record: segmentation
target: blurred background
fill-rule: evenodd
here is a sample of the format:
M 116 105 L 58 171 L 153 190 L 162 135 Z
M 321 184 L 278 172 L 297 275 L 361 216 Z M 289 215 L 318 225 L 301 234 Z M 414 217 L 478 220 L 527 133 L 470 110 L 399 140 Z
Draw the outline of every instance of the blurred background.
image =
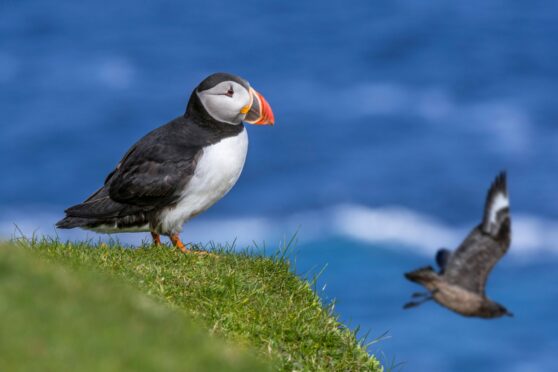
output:
M 549 1 L 513 2 L 478 0 L 461 3 L 438 0 L 374 2 L 368 0 L 305 2 L 216 1 L 190 2 L 167 1 L 140 3 L 129 0 L 116 0 L 109 3 L 65 1 L 4 1 L 0 3 L 0 164 L 0 235 L 6 239 L 18 233 L 57 236 L 63 239 L 99 239 L 99 235 L 82 231 L 55 231 L 54 226 L 66 207 L 81 201 L 97 188 L 131 144 L 147 132 L 183 113 L 191 91 L 208 74 L 222 70 L 243 76 L 268 99 L 276 116 L 276 127 L 249 127 L 250 149 L 242 177 L 227 197 L 184 227 L 183 239 L 196 242 L 236 242 L 240 248 L 254 242 L 270 251 L 297 232 L 293 256 L 298 274 L 310 277 L 327 265 L 317 284 L 324 301 L 335 299 L 339 318 L 373 339 L 388 331 L 389 337 L 368 347 L 389 366 L 393 360 L 408 371 L 549 371 L 558 363 L 557 275 L 558 261 L 558 63 L 558 3 Z M 480 219 L 487 188 L 500 169 L 508 170 L 513 220 L 513 248 L 494 271 L 487 288 L 489 295 L 515 313 L 515 317 L 490 321 L 462 318 L 432 303 L 405 312 L 401 307 L 418 287 L 403 280 L 403 272 L 433 262 L 433 254 L 441 245 L 453 248 Z M 116 236 L 123 242 L 135 245 L 148 237 L 144 234 Z

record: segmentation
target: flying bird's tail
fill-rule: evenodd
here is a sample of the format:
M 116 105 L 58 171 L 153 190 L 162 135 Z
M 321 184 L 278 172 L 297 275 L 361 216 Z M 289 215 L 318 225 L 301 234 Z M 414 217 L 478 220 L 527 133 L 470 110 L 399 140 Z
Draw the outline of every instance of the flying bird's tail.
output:
M 483 219 L 481 227 L 484 232 L 499 240 L 509 240 L 511 233 L 511 222 L 509 210 L 509 198 L 507 188 L 506 172 L 501 172 L 496 178 L 492 184 L 487 194 Z
M 434 283 L 440 278 L 431 266 L 426 266 L 410 272 L 405 273 L 405 277 L 409 280 L 417 283 L 422 285 L 426 288 L 433 293 L 437 290 Z M 433 299 L 432 294 L 428 292 L 424 293 L 418 293 L 413 295 L 413 300 L 407 303 L 402 308 L 407 309 L 419 306 L 423 303 Z
M 428 284 L 438 279 L 438 275 L 431 266 L 426 266 L 410 272 L 405 273 L 405 276 L 408 280 L 424 285 Z

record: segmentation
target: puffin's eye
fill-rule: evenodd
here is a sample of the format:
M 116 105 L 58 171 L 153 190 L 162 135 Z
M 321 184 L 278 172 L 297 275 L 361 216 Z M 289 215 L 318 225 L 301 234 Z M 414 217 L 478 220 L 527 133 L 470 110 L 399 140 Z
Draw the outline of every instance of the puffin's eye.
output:
M 232 85 L 225 94 L 226 95 L 230 97 L 232 97 L 234 95 L 234 91 L 232 87 Z

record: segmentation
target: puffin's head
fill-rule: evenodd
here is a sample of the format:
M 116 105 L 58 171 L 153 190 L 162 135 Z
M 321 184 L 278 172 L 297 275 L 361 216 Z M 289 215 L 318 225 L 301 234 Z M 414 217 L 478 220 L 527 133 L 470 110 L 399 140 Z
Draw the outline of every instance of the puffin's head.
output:
M 203 107 L 211 117 L 218 121 L 233 125 L 239 125 L 243 120 L 251 124 L 264 125 L 274 125 L 274 116 L 271 108 L 263 96 L 253 89 L 247 81 L 237 76 L 226 73 L 216 73 L 209 76 L 200 83 L 195 91 Z

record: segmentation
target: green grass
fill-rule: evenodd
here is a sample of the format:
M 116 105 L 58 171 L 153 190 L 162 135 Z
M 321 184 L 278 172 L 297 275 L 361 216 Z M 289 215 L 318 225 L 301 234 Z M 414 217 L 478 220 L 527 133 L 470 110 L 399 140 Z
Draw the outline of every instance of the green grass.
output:
M 202 327 L 185 317 L 183 313 L 108 276 L 86 270 L 73 270 L 56 263 L 49 262 L 12 246 L 0 246 L 0 371 L 127 371 L 131 370 L 154 371 L 180 370 L 185 371 L 260 371 L 267 368 L 242 348 L 226 345 L 223 341 L 209 335 Z
M 381 367 L 377 360 L 369 355 L 353 333 L 338 322 L 335 316 L 323 306 L 319 298 L 312 290 L 310 284 L 293 274 L 288 262 L 280 257 L 272 258 L 245 253 L 235 253 L 225 250 L 215 250 L 213 256 L 186 255 L 174 249 L 147 246 L 136 249 L 128 249 L 117 246 L 96 246 L 86 243 L 64 243 L 48 240 L 18 243 L 26 250 L 53 263 L 80 270 L 86 267 L 109 275 L 114 279 L 88 285 L 90 289 L 102 288 L 111 283 L 123 282 L 170 307 L 159 307 L 173 316 L 173 320 L 167 323 L 185 324 L 186 319 L 193 318 L 211 333 L 226 339 L 237 347 L 251 350 L 272 365 L 274 370 L 380 371 Z M 110 301 L 116 308 L 122 308 L 123 291 Z M 36 295 L 36 288 L 21 288 L 22 298 Z M 193 346 L 191 342 L 183 341 L 177 347 L 184 352 Z M 158 354 L 150 356 L 151 348 L 146 348 L 144 357 L 159 360 Z M 105 296 L 112 298 L 112 285 L 105 290 Z M 239 357 L 238 363 L 248 363 L 253 362 Z M 78 313 L 71 313 L 66 318 L 80 317 Z M 174 354 L 174 349 L 164 348 L 167 354 Z M 143 322 L 138 318 L 136 328 Z M 182 312 L 182 317 L 175 315 Z M 231 353 L 214 353 L 226 355 Z

